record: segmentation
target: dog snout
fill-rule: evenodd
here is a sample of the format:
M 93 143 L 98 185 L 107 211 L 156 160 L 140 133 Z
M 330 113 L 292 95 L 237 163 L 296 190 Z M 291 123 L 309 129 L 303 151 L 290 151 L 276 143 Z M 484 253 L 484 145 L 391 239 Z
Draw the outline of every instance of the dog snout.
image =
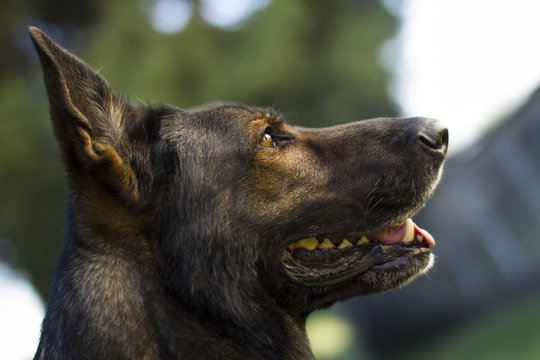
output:
M 440 121 L 433 119 L 417 118 L 415 139 L 426 149 L 431 152 L 442 154 L 443 156 L 447 153 L 449 135 L 448 134 L 448 130 Z

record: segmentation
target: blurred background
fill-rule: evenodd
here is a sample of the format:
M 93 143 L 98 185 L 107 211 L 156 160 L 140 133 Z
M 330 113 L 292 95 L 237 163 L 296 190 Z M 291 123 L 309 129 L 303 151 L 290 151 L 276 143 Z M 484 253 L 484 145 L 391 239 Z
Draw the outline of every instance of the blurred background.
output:
M 441 119 L 450 128 L 450 155 L 439 190 L 415 220 L 435 236 L 437 262 L 432 272 L 407 287 L 387 294 L 349 300 L 310 317 L 308 329 L 317 359 L 540 359 L 540 91 L 540 48 L 538 44 L 540 3 L 523 0 L 508 2 L 449 0 L 344 0 L 322 1 L 298 0 L 48 0 L 5 0 L 0 15 L 0 359 L 30 359 L 33 355 L 39 335 L 39 328 L 63 234 L 65 180 L 48 117 L 48 105 L 39 64 L 26 32 L 29 24 L 40 27 L 54 39 L 99 70 L 118 92 L 135 101 L 150 103 L 168 102 L 184 108 L 220 99 L 280 109 L 291 124 L 320 127 L 380 116 L 427 116 Z

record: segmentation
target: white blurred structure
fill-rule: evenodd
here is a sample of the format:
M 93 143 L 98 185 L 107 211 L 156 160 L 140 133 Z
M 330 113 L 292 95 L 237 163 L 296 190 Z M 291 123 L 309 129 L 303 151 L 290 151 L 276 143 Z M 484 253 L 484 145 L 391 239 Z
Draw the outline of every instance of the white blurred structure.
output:
M 36 350 L 39 338 L 41 322 L 44 315 L 44 306 L 39 296 L 25 277 L 17 273 L 6 265 L 0 262 L 0 359 L 5 360 L 23 360 L 32 359 Z
M 504 1 L 479 0 L 475 1 L 459 0 L 450 1 L 410 0 L 403 2 L 399 0 L 385 0 L 386 5 L 402 18 L 402 27 L 395 43 L 399 49 L 384 53 L 396 76 L 393 88 L 394 98 L 401 105 L 404 116 L 424 116 L 437 118 L 449 126 L 450 136 L 449 152 L 456 153 L 470 145 L 483 134 L 490 124 L 512 113 L 540 85 L 540 46 L 536 46 L 540 29 L 540 2 L 526 0 Z

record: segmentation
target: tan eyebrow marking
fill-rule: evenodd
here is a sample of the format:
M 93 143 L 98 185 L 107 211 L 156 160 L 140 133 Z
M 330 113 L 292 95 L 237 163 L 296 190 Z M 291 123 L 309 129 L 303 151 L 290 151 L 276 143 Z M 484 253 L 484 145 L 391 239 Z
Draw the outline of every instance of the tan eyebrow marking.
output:
M 285 123 L 282 119 L 277 117 L 274 115 L 269 113 L 265 113 L 263 117 L 257 118 L 249 123 L 250 131 L 250 138 L 258 136 L 261 128 L 266 127 L 271 127 L 274 131 L 278 132 L 282 132 L 284 133 L 289 131 Z

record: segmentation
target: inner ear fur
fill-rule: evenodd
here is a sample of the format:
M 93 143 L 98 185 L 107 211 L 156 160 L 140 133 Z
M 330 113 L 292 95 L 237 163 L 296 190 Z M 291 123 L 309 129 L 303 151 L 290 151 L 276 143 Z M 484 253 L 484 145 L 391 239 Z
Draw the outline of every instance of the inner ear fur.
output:
M 55 136 L 59 144 L 68 171 L 73 179 L 75 173 L 85 172 L 128 203 L 133 204 L 140 200 L 136 175 L 129 164 L 129 159 L 121 156 L 122 150 L 120 146 L 127 121 L 137 116 L 138 109 L 131 105 L 115 94 L 108 83 L 85 63 L 55 43 L 39 29 L 30 26 L 29 32 L 41 62 L 50 105 L 50 110 Z M 72 184 L 75 188 L 78 184 Z

